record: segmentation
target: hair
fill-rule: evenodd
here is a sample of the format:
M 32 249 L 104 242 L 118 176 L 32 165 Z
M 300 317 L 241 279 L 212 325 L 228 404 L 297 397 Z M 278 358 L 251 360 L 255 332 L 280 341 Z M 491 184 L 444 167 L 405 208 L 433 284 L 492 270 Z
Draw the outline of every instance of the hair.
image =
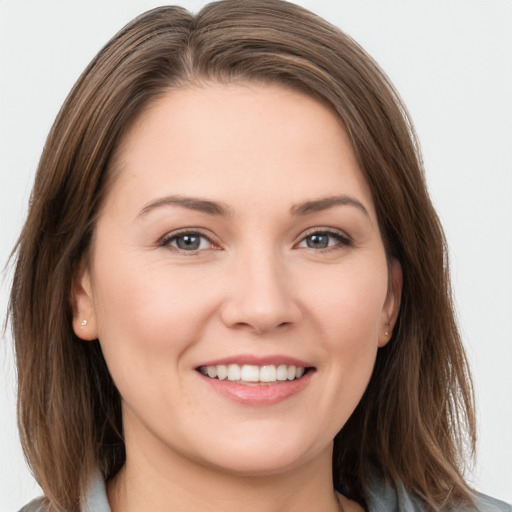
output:
M 371 190 L 388 258 L 400 261 L 403 274 L 403 291 L 399 315 L 391 342 L 378 351 L 374 372 L 360 404 L 334 440 L 333 471 L 334 486 L 352 499 L 364 504 L 369 475 L 376 473 L 396 487 L 402 485 L 431 510 L 471 501 L 471 490 L 462 478 L 467 454 L 473 455 L 476 436 L 472 387 L 466 359 L 454 317 L 444 234 L 427 192 L 419 146 L 407 110 L 385 74 L 365 51 L 342 31 L 299 6 L 279 0 L 227 0 L 210 4 L 194 15 L 179 7 L 163 7 L 148 11 L 129 23 L 101 50 L 78 79 L 58 115 L 43 149 L 31 197 L 28 217 L 15 248 L 16 265 L 9 307 L 18 367 L 18 422 L 25 455 L 51 510 L 76 512 L 91 473 L 97 466 L 107 481 L 119 471 L 125 460 L 120 396 L 107 369 L 98 340 L 86 342 L 74 335 L 71 292 L 77 269 L 88 253 L 98 213 L 109 189 L 115 151 L 128 127 L 153 102 L 174 89 L 211 82 L 226 84 L 244 82 L 277 84 L 303 92 L 328 106 L 337 116 L 350 137 L 361 170 Z

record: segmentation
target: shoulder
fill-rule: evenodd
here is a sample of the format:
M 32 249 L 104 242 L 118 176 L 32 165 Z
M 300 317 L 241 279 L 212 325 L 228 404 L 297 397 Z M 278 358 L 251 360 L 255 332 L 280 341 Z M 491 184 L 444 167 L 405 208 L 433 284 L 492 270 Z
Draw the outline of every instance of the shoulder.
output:
M 27 504 L 18 511 L 21 512 L 45 512 L 49 509 L 47 509 L 47 504 L 46 500 L 43 499 L 45 498 L 36 498 Z
M 373 480 L 372 484 L 366 497 L 368 512 L 380 512 L 384 510 L 391 512 L 425 512 L 425 506 L 419 499 L 412 495 L 401 485 L 396 488 L 388 483 Z M 465 505 L 449 508 L 450 512 L 512 512 L 512 506 L 504 502 L 480 493 L 474 493 L 474 507 Z
M 108 502 L 105 483 L 99 470 L 96 470 L 91 476 L 87 490 L 80 500 L 80 512 L 111 512 Z M 48 502 L 43 496 L 32 501 L 19 510 L 19 512 L 49 512 Z
M 504 502 L 480 493 L 475 493 L 475 503 L 479 512 L 512 512 L 512 506 Z

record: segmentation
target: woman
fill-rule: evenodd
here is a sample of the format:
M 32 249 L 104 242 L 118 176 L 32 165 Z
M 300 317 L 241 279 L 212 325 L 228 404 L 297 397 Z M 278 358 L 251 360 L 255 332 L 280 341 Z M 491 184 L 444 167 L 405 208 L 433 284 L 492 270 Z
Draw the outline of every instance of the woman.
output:
M 26 510 L 133 510 L 140 508 L 179 510 L 384 510 L 490 509 L 509 510 L 505 504 L 474 494 L 462 478 L 459 463 L 466 434 L 474 444 L 474 417 L 469 377 L 451 306 L 442 231 L 425 189 L 417 145 L 404 108 L 387 79 L 366 54 L 343 33 L 295 5 L 275 1 L 227 2 L 209 5 L 195 17 L 180 9 L 161 8 L 140 16 L 119 33 L 92 62 L 73 89 L 51 131 L 36 178 L 28 220 L 19 241 L 11 308 L 19 369 L 19 405 L 21 432 L 26 454 L 46 497 Z

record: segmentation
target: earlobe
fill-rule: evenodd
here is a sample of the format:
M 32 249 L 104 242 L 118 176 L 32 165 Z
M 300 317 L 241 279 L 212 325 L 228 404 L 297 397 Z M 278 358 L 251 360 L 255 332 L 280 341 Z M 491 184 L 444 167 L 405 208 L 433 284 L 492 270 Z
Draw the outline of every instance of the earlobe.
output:
M 77 274 L 74 281 L 72 289 L 73 321 L 73 329 L 76 335 L 81 339 L 90 341 L 98 338 L 96 316 L 90 274 L 88 270 L 83 267 Z
M 390 264 L 388 286 L 388 290 L 383 310 L 383 317 L 380 329 L 378 346 L 382 347 L 386 345 L 392 337 L 393 329 L 397 320 L 400 307 L 403 279 L 401 266 L 398 260 L 393 260 Z

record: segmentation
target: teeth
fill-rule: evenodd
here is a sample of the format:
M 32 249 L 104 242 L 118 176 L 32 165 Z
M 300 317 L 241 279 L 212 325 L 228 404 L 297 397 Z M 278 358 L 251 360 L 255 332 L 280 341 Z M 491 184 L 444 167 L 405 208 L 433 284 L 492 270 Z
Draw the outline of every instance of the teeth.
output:
M 226 365 L 217 365 L 217 377 L 219 380 L 223 380 L 227 378 L 228 374 L 228 370 Z
M 260 371 L 258 366 L 252 365 L 243 365 L 241 369 L 241 373 L 240 380 L 248 382 L 258 382 L 260 379 Z
M 262 366 L 259 371 L 259 380 L 262 382 L 275 382 L 276 380 L 276 367 L 272 365 L 268 365 L 270 366 Z
M 213 379 L 248 382 L 253 383 L 258 382 L 269 383 L 279 381 L 283 381 L 300 379 L 305 374 L 305 368 L 301 367 L 282 365 L 263 365 L 265 366 L 229 364 L 231 365 L 200 366 L 199 372 Z
M 277 376 L 276 376 L 278 381 L 286 381 L 288 377 L 288 369 L 286 365 L 279 365 L 277 368 Z
M 232 381 L 236 381 L 240 380 L 241 375 L 241 371 L 240 366 L 235 364 L 232 364 L 228 366 L 228 372 L 227 376 L 228 380 Z

